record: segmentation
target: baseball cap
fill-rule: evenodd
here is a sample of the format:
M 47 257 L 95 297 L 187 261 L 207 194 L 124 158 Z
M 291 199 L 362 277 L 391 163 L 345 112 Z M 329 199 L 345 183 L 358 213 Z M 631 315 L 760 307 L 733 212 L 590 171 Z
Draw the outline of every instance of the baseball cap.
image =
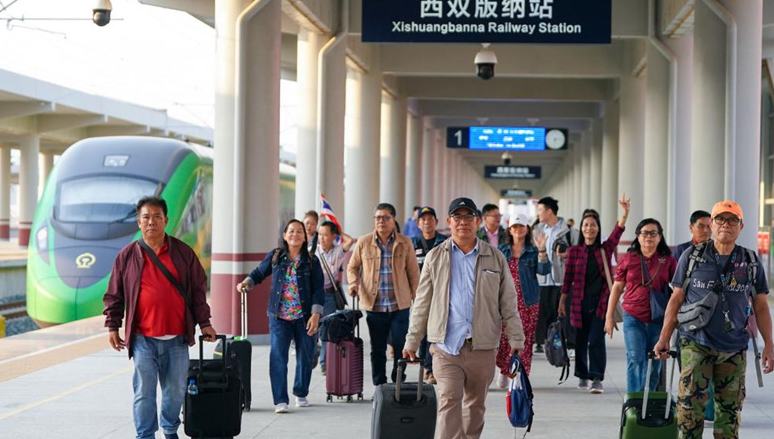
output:
M 713 218 L 723 213 L 730 213 L 736 216 L 741 220 L 743 220 L 743 212 L 741 206 L 733 200 L 724 200 L 716 203 L 715 204 L 712 209 L 711 216 Z
M 479 214 L 478 210 L 475 204 L 470 198 L 461 197 L 453 200 L 449 205 L 448 214 L 451 215 L 457 210 L 464 208 L 470 210 L 472 214 L 478 216 Z
M 417 218 L 418 218 L 425 214 L 431 214 L 433 217 L 437 219 L 436 211 L 433 208 L 429 206 L 423 206 L 419 211 Z
M 521 213 L 520 213 L 516 215 L 515 215 L 510 218 L 508 222 L 508 226 L 509 228 L 515 225 L 520 225 L 529 226 L 530 223 L 528 218 L 525 214 Z

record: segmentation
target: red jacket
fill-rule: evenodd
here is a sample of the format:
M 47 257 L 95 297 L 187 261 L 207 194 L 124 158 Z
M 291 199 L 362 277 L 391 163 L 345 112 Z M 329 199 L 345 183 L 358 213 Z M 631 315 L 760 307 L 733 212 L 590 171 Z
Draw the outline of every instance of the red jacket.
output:
M 123 248 L 118 254 L 114 262 L 108 286 L 103 298 L 104 308 L 103 313 L 106 317 L 105 326 L 116 330 L 122 326 L 122 321 L 125 314 L 124 339 L 128 349 L 128 356 L 132 357 L 132 339 L 135 328 L 135 316 L 137 300 L 139 296 L 144 259 L 139 243 L 134 241 Z M 199 324 L 200 328 L 211 326 L 210 319 L 210 308 L 206 301 L 207 283 L 207 276 L 194 251 L 185 243 L 173 237 L 167 236 L 170 254 L 181 283 L 189 298 L 190 307 L 186 309 L 186 339 L 189 345 L 195 345 L 195 324 Z
M 572 326 L 578 328 L 582 327 L 582 305 L 585 289 L 588 254 L 585 243 L 569 247 L 565 268 L 564 279 L 561 289 L 561 294 L 569 294 L 571 298 L 570 321 Z M 604 319 L 606 315 L 608 299 L 610 293 L 605 275 L 601 252 L 597 249 L 594 253 L 599 272 L 603 277 L 603 286 L 596 312 L 597 317 Z M 615 253 L 624 229 L 616 223 L 613 230 L 607 239 L 601 245 L 604 250 L 607 259 L 606 263 L 610 266 L 611 257 Z

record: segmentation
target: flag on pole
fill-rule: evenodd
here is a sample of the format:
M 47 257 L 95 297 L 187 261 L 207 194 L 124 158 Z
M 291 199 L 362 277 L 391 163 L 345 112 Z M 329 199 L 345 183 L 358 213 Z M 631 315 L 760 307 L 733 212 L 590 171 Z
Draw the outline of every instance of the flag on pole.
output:
M 340 232 L 342 231 L 341 225 L 329 203 L 323 194 L 320 195 L 321 201 L 321 205 L 320 216 L 325 219 L 335 224 Z

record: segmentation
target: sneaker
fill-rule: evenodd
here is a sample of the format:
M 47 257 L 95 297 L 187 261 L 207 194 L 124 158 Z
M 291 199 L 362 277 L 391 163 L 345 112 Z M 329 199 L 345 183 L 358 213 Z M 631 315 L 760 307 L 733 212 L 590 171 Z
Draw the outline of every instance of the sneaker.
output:
M 295 400 L 295 406 L 298 407 L 308 407 L 311 405 L 306 397 L 296 397 Z
M 437 382 L 432 372 L 425 372 L 424 381 L 429 384 L 433 384 L 433 385 L 437 384 Z
M 589 391 L 593 394 L 601 394 L 604 392 L 604 388 L 601 380 L 595 379 L 592 383 Z
M 575 349 L 568 349 L 568 357 L 570 360 L 574 360 L 575 358 Z
M 544 351 L 543 346 L 541 344 L 537 344 L 535 348 L 535 353 L 543 353 Z
M 508 378 L 507 376 L 500 373 L 499 375 L 498 382 L 498 387 L 501 389 L 506 389 L 508 386 Z
M 585 390 L 589 388 L 590 384 L 588 379 L 579 379 L 579 383 L 577 387 L 579 389 Z
M 274 412 L 277 414 L 288 413 L 289 411 L 288 404 L 286 403 L 275 404 L 275 408 Z

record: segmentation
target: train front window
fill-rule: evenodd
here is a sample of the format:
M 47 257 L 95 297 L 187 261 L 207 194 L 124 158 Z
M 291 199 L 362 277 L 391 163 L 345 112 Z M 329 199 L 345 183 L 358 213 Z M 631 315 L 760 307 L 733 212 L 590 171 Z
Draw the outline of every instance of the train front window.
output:
M 62 222 L 135 222 L 134 210 L 137 201 L 144 196 L 155 195 L 157 187 L 157 183 L 151 181 L 125 176 L 91 176 L 62 182 L 55 208 L 55 218 Z

